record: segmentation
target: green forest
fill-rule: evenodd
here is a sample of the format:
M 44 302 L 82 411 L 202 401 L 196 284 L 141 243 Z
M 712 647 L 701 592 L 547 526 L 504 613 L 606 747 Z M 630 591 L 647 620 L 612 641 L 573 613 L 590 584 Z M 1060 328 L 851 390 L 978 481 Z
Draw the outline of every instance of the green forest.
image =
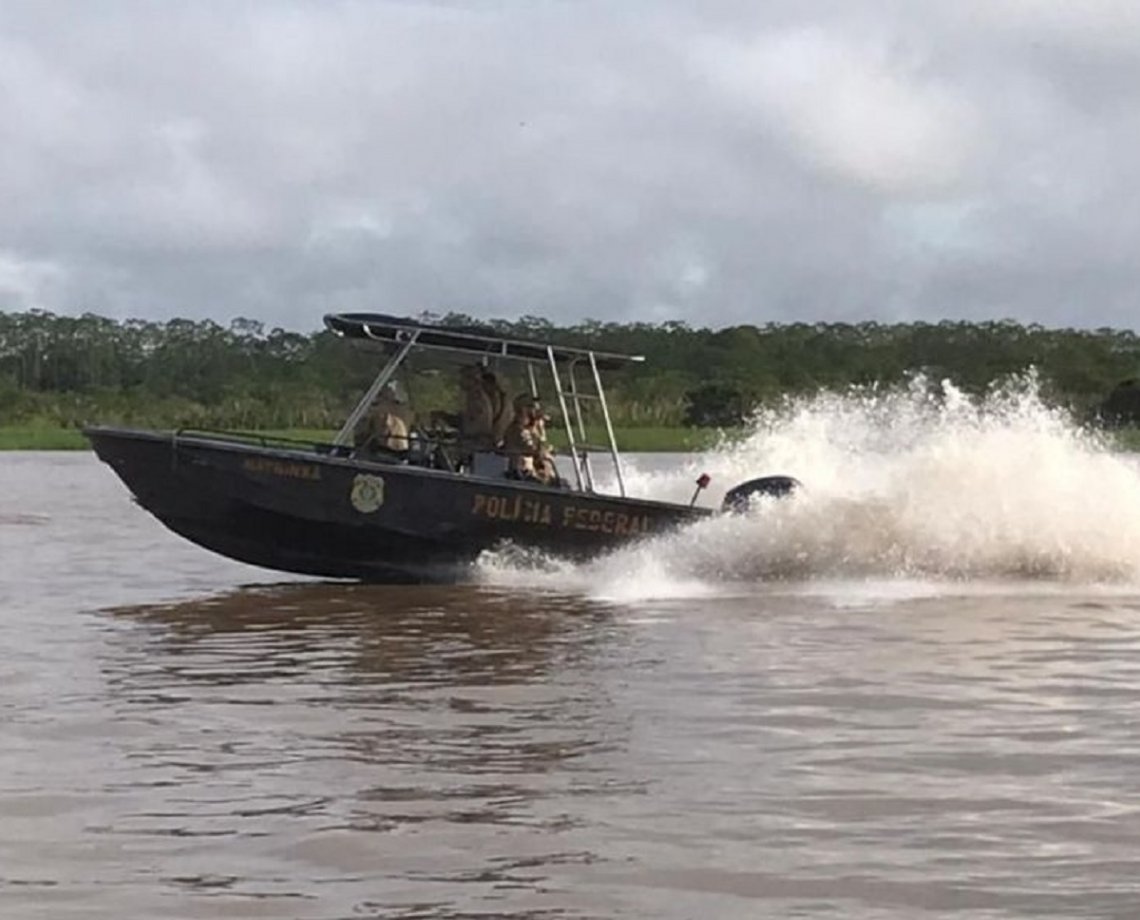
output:
M 1134 424 L 1138 418 L 1135 377 L 1140 373 L 1140 339 L 1130 330 L 1053 329 L 1011 322 L 749 324 L 711 330 L 674 321 L 659 324 L 587 322 L 561 326 L 536 317 L 487 321 L 460 314 L 419 318 L 509 336 L 644 355 L 647 362 L 610 374 L 607 383 L 614 423 L 621 428 L 732 427 L 753 408 L 790 395 L 876 384 L 890 386 L 922 372 L 932 381 L 951 380 L 968 392 L 980 393 L 1002 378 L 1035 367 L 1045 397 L 1084 418 Z M 63 430 L 91 422 L 160 427 L 328 430 L 337 427 L 377 371 L 380 356 L 375 349 L 348 342 L 324 330 L 300 333 L 241 318 L 224 325 L 211 320 L 119 321 L 95 315 L 63 316 L 37 311 L 0 314 L 0 426 Z M 403 383 L 415 408 L 453 408 L 458 397 L 453 366 L 424 358 L 412 363 Z

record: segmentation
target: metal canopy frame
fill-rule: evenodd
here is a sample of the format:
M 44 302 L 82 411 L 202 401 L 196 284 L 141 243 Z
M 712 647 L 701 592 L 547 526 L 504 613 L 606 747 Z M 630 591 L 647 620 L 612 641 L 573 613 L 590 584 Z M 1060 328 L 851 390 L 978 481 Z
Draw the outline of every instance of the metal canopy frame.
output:
M 338 445 L 348 444 L 356 425 L 367 412 L 383 388 L 414 349 L 461 353 L 486 359 L 493 358 L 525 362 L 532 395 L 539 396 L 535 368 L 545 365 L 549 372 L 562 415 L 578 491 L 595 491 L 594 474 L 590 464 L 590 449 L 587 445 L 583 403 L 595 401 L 600 405 L 607 435 L 608 449 L 620 495 L 626 495 L 622 466 L 600 373 L 600 369 L 610 369 L 644 361 L 644 357 L 602 352 L 529 341 L 500 338 L 453 327 L 435 326 L 378 314 L 332 314 L 325 317 L 325 326 L 342 337 L 376 342 L 396 349 L 337 434 L 333 442 Z M 581 390 L 575 372 L 580 365 L 588 366 L 593 392 Z M 563 386 L 563 372 L 567 385 Z
M 411 320 L 379 314 L 326 314 L 324 321 L 327 328 L 344 337 L 401 345 L 415 333 L 418 345 L 430 349 L 498 357 L 544 364 L 549 360 L 548 351 L 552 351 L 557 363 L 586 359 L 592 354 L 600 369 L 613 370 L 631 363 L 644 362 L 645 356 L 593 351 L 589 349 L 554 345 L 548 343 L 499 337 L 469 328 L 424 324 Z

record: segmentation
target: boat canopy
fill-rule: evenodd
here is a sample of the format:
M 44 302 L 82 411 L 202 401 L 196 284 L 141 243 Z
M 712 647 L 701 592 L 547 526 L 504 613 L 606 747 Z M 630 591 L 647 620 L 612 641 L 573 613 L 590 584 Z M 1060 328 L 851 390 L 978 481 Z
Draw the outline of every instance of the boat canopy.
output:
M 590 362 L 591 353 L 599 370 L 613 370 L 632 362 L 644 362 L 644 356 L 602 352 L 535 341 L 505 338 L 467 327 L 422 323 L 409 319 L 380 314 L 344 313 L 326 315 L 324 321 L 327 328 L 344 337 L 398 345 L 413 341 L 416 347 L 546 364 L 552 359 L 560 364 L 578 361 Z
M 342 445 L 348 443 L 357 424 L 400 365 L 414 348 L 462 353 L 483 359 L 515 360 L 525 364 L 532 394 L 538 396 L 536 368 L 546 366 L 558 401 L 578 490 L 594 491 L 595 480 L 590 459 L 590 451 L 607 451 L 611 458 L 620 495 L 625 496 L 624 477 L 600 370 L 610 370 L 645 360 L 643 356 L 626 355 L 490 335 L 474 329 L 421 322 L 382 314 L 346 313 L 325 315 L 324 322 L 329 329 L 342 337 L 371 341 L 394 347 L 395 351 L 337 434 L 335 444 Z M 607 443 L 602 446 L 588 446 L 584 408 L 588 402 L 600 407 Z

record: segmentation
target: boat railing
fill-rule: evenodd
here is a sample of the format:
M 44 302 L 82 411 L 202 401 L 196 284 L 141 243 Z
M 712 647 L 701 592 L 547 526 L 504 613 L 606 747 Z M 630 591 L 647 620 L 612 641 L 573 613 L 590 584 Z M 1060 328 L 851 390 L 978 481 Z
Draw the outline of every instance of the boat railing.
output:
M 312 449 L 316 452 L 333 454 L 338 453 L 337 446 L 330 441 L 325 442 L 317 440 L 280 435 L 264 432 L 227 429 L 217 429 L 198 427 L 183 427 L 174 431 L 173 436 L 176 441 L 182 439 L 197 439 L 220 440 L 234 443 L 253 444 L 268 448 L 278 445 L 291 448 L 304 447 Z
M 407 445 L 402 448 L 388 448 L 377 446 L 365 450 L 351 444 L 337 444 L 330 440 L 326 441 L 285 436 L 262 432 L 199 428 L 178 428 L 173 434 L 174 442 L 199 440 L 220 441 L 237 445 L 255 446 L 264 449 L 301 450 L 323 456 L 372 460 L 387 462 L 413 462 L 417 465 L 428 465 L 427 458 L 432 457 L 439 468 L 454 469 L 456 462 L 452 454 L 461 446 L 456 438 L 445 435 L 428 435 L 420 431 L 404 436 L 394 434 L 385 438 L 387 442 L 403 440 Z
M 270 433 L 188 427 L 175 430 L 173 436 L 175 448 L 182 441 L 209 441 L 271 449 L 298 450 L 334 457 L 386 464 L 403 464 L 477 475 L 474 460 L 475 455 L 500 458 L 505 476 L 513 458 L 523 453 L 500 446 L 483 446 L 465 439 L 455 431 L 414 429 L 405 435 L 395 434 L 384 436 L 381 443 L 365 447 L 284 436 Z M 576 454 L 567 458 L 576 463 L 586 461 L 586 451 L 606 451 L 605 446 L 589 447 L 580 443 L 575 446 Z M 391 447 L 394 442 L 407 445 L 402 448 Z M 558 451 L 552 454 L 557 459 Z
M 319 454 L 342 457 L 361 456 L 362 450 L 350 443 L 338 444 L 331 438 L 327 441 L 294 437 L 265 432 L 195 427 L 184 427 L 174 431 L 173 436 L 176 443 L 180 440 L 199 440 L 222 441 L 235 444 L 253 445 L 264 448 L 280 447 L 286 449 L 304 448 Z M 418 429 L 407 435 L 394 434 L 385 437 L 385 441 L 403 441 L 407 444 L 403 449 L 382 450 L 381 453 L 395 457 L 404 457 L 412 446 L 421 445 L 433 449 L 440 446 L 452 446 L 458 444 L 456 439 L 440 433 L 426 433 Z

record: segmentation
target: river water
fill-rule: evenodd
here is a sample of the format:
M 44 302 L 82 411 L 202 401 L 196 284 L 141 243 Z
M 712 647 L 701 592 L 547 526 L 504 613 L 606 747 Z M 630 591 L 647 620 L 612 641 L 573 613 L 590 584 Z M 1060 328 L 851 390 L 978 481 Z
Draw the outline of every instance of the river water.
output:
M 815 405 L 768 428 L 757 442 L 700 458 L 724 488 L 741 473 L 794 472 L 812 484 L 803 497 L 577 568 L 509 553 L 486 559 L 467 586 L 378 588 L 292 579 L 231 563 L 179 540 L 134 506 L 110 470 L 85 453 L 0 455 L 0 725 L 0 918 L 461 918 L 1140 917 L 1140 477 L 1134 463 L 1091 444 L 1035 406 L 992 409 L 984 419 Z M 695 462 L 641 458 L 628 473 L 635 490 L 668 496 L 689 493 Z

